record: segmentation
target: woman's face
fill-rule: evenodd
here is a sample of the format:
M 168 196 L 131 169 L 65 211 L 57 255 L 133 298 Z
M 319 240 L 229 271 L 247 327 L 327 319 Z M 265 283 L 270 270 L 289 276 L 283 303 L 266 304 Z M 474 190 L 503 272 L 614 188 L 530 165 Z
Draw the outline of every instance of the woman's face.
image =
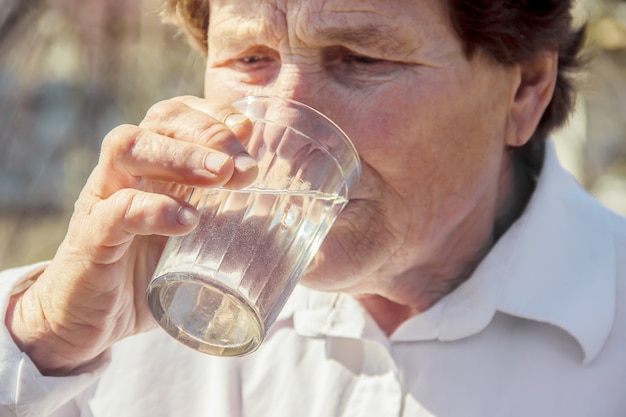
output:
M 491 233 L 505 160 L 505 137 L 509 129 L 509 111 L 516 92 L 513 72 L 478 56 L 468 61 L 446 15 L 445 2 L 436 0 L 212 0 L 205 95 L 228 101 L 250 94 L 277 95 L 301 101 L 323 112 L 340 125 L 354 142 L 363 163 L 362 181 L 352 191 L 350 202 L 333 227 L 303 282 L 315 288 L 360 293 L 375 292 L 377 286 L 392 282 L 391 278 L 410 275 L 418 282 L 420 269 L 438 265 L 444 270 L 448 255 L 483 245 Z

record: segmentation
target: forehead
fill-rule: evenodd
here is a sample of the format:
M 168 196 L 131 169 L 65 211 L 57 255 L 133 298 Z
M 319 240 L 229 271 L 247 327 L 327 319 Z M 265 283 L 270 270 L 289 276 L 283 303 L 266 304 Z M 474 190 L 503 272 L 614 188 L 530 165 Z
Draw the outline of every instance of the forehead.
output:
M 221 41 L 236 40 L 245 37 L 270 37 L 289 41 L 292 46 L 309 42 L 322 43 L 351 43 L 396 49 L 429 39 L 437 39 L 451 34 L 451 28 L 446 14 L 445 1 L 439 0 L 247 0 L 211 0 L 211 17 L 209 36 Z

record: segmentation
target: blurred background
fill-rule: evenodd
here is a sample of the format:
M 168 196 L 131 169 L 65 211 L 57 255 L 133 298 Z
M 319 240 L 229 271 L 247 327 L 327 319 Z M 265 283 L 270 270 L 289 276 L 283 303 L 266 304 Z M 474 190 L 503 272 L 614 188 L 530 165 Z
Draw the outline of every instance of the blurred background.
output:
M 150 105 L 159 100 L 182 94 L 201 95 L 204 64 L 199 54 L 191 49 L 175 28 L 163 24 L 161 20 L 161 4 L 159 0 L 0 0 L 0 269 L 50 258 L 63 237 L 76 197 L 97 160 L 100 143 L 106 133 L 120 123 L 138 123 Z M 593 57 L 588 70 L 580 79 L 580 95 L 576 112 L 567 125 L 555 135 L 559 155 L 568 168 L 587 189 L 614 210 L 626 214 L 626 0 L 578 0 L 576 18 L 590 22 L 588 48 Z
M 162 99 L 182 94 L 201 95 L 204 64 L 200 54 L 192 50 L 175 28 L 162 23 L 160 0 L 0 0 L 0 269 L 50 258 L 64 235 L 73 203 L 97 160 L 101 140 L 109 130 L 121 123 L 138 123 L 150 105 Z

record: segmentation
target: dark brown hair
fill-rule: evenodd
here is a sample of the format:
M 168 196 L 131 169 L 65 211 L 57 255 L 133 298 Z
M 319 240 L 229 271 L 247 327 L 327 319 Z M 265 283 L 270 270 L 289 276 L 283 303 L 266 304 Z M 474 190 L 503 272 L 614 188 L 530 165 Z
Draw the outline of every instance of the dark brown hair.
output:
M 582 66 L 580 54 L 584 41 L 584 28 L 573 28 L 571 11 L 573 0 L 448 0 L 449 19 L 464 47 L 466 55 L 470 58 L 478 50 L 484 51 L 497 62 L 503 65 L 511 65 L 529 60 L 546 51 L 559 50 L 559 67 L 554 95 L 530 141 L 530 146 L 539 142 L 554 128 L 564 123 L 573 107 L 575 94 L 571 75 Z M 182 28 L 193 44 L 206 54 L 209 16 L 208 0 L 165 0 L 165 14 L 170 21 Z
M 163 16 L 166 22 L 171 23 L 181 28 L 192 44 L 205 54 L 207 53 L 208 45 L 207 41 L 208 37 L 209 13 L 209 0 L 163 0 L 164 4 Z
M 572 110 L 575 100 L 575 92 L 572 77 L 575 72 L 581 69 L 584 61 L 581 57 L 581 51 L 584 44 L 585 28 L 573 28 L 571 11 L 573 0 L 448 0 L 450 21 L 462 42 L 469 58 L 479 49 L 484 51 L 497 62 L 503 65 L 511 65 L 529 60 L 543 52 L 557 50 L 559 59 L 557 79 L 553 97 L 531 139 L 531 145 L 542 140 L 553 129 L 563 124 Z

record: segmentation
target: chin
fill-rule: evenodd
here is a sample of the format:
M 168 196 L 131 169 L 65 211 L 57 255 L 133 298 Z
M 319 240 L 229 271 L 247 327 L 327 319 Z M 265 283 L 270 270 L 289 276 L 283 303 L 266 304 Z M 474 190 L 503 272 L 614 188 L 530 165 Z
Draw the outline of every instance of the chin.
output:
M 390 250 L 394 243 L 393 235 L 385 226 L 385 215 L 380 203 L 374 199 L 357 198 L 351 200 L 337 218 L 330 231 L 306 271 L 300 282 L 304 285 L 320 291 L 346 291 L 361 287 L 365 281 L 388 263 Z
M 367 230 L 362 228 L 361 221 L 355 223 L 354 219 L 364 219 L 357 215 L 349 204 L 340 215 L 324 240 L 320 248 L 306 270 L 300 282 L 303 285 L 321 291 L 339 291 L 354 284 L 363 274 L 363 267 L 368 265 L 360 260 L 366 258 L 372 258 L 365 252 L 372 249 L 363 243 L 367 241 L 363 238 Z
M 299 283 L 315 290 L 326 291 L 332 291 L 337 290 L 339 280 L 337 274 L 339 273 L 338 269 L 338 265 L 334 265 L 327 255 L 329 249 L 327 249 L 329 240 L 333 238 L 329 234 L 319 250 L 307 268 Z

